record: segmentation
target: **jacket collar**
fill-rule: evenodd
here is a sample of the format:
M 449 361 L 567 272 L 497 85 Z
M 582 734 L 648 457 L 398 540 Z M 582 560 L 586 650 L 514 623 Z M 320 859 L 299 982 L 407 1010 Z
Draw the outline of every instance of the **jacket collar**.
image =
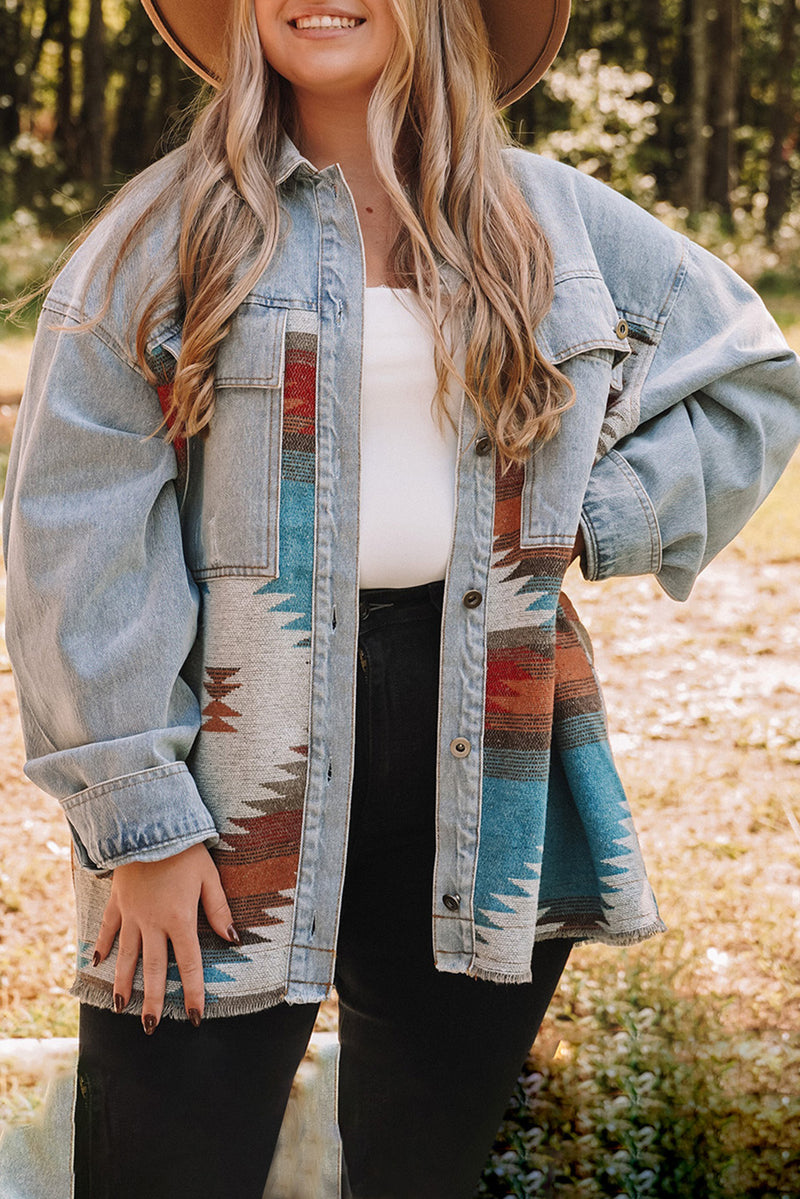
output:
M 319 173 L 310 161 L 303 156 L 289 137 L 284 132 L 277 162 L 275 183 L 279 187 L 283 184 L 301 168 L 305 174 L 310 173 L 314 175 Z

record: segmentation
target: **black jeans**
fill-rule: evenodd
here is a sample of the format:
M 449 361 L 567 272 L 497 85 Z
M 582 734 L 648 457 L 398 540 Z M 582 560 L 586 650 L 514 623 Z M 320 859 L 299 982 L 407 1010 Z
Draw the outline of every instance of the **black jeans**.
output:
M 336 972 L 340 1009 L 339 1123 L 353 1199 L 470 1199 L 525 1056 L 531 1045 L 571 948 L 569 940 L 543 942 L 534 951 L 532 984 L 504 985 L 435 971 L 431 943 L 431 894 L 434 851 L 434 792 L 441 583 L 399 592 L 362 592 L 359 644 L 355 779 Z M 317 1005 L 282 1005 L 252 1015 L 204 1020 L 198 1030 L 185 1021 L 164 1020 L 151 1038 L 143 1034 L 139 1018 L 83 1006 L 76 1125 L 76 1199 L 260 1199 L 294 1074 L 312 1033 Z

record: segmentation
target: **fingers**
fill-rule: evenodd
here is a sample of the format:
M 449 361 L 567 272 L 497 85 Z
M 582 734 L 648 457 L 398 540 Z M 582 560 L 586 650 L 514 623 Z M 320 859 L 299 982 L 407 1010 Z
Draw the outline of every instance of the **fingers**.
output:
M 133 922 L 124 922 L 120 929 L 114 983 L 114 1006 L 117 1013 L 124 1011 L 129 1002 L 137 963 L 140 955 L 141 939 L 138 927 Z
M 201 889 L 201 901 L 208 923 L 215 932 L 224 939 L 236 945 L 240 944 L 239 935 L 234 925 L 232 915 L 217 870 L 209 858 L 210 869 L 204 873 Z
M 161 1018 L 164 1001 L 168 963 L 168 944 L 166 935 L 160 930 L 155 929 L 146 931 L 142 943 L 142 967 L 144 986 L 144 994 L 142 1010 L 142 1023 L 144 1030 L 148 1035 L 152 1034 Z
M 168 938 L 163 930 L 156 928 L 146 931 L 143 937 L 133 924 L 121 926 L 114 985 L 114 1008 L 118 1013 L 123 1012 L 129 1003 L 138 960 L 141 955 L 144 993 L 141 1018 L 144 1030 L 149 1036 L 155 1031 L 163 1013 L 168 965 Z M 185 1007 L 190 1020 L 197 1027 L 204 1013 L 204 978 L 202 956 L 196 926 L 188 923 L 179 931 L 174 931 L 170 939 L 183 986 Z
M 121 916 L 115 900 L 112 895 L 105 909 L 99 933 L 94 948 L 93 963 L 95 967 L 108 956 L 121 925 Z
M 192 1024 L 197 1028 L 204 1013 L 204 978 L 202 957 L 196 928 L 188 929 L 186 931 L 172 936 L 172 946 L 181 979 L 184 995 L 184 1005 L 188 1016 Z

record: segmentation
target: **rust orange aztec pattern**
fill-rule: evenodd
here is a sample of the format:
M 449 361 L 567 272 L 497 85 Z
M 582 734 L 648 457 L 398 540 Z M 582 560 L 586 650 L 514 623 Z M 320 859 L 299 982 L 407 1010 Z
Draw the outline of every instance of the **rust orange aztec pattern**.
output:
M 625 940 L 641 922 L 643 887 L 649 891 L 626 800 L 610 753 L 603 704 L 593 667 L 588 639 L 560 585 L 572 554 L 566 547 L 554 546 L 529 549 L 521 547 L 521 519 L 524 470 L 515 466 L 503 474 L 498 464 L 495 481 L 495 522 L 488 611 L 483 773 L 479 852 L 474 897 L 476 935 L 475 972 L 489 977 L 522 978 L 529 969 L 534 936 Z M 592 813 L 591 795 L 605 787 L 618 817 L 602 825 Z M 659 921 L 650 900 L 654 924 Z
M 498 981 L 519 982 L 528 979 L 534 939 L 560 937 L 628 943 L 663 929 L 646 875 L 628 804 L 613 762 L 588 638 L 561 587 L 571 553 L 563 546 L 522 546 L 521 522 L 524 469 L 515 467 L 505 473 L 496 471 L 492 556 L 486 596 L 486 671 L 479 836 L 473 888 L 474 952 L 468 972 Z M 280 1001 L 286 995 L 308 768 L 314 562 L 317 315 L 293 310 L 287 314 L 283 388 L 254 389 L 242 402 L 254 404 L 255 461 L 267 463 L 267 451 L 280 432 L 280 503 L 275 505 L 278 558 L 275 578 L 261 568 L 221 570 L 197 583 L 201 596 L 198 636 L 182 674 L 200 701 L 202 724 L 187 763 L 219 831 L 219 844 L 213 851 L 243 944 L 234 949 L 200 921 L 208 1013 L 223 1015 L 257 1010 Z M 111 983 L 86 967 L 107 896 L 108 881 L 88 878 L 82 890 L 78 996 L 109 1004 Z M 183 1016 L 183 998 L 177 967 L 170 964 L 165 1012 Z M 179 442 L 177 491 L 184 494 L 185 448 Z M 165 414 L 170 410 L 166 376 L 159 391 Z
M 203 961 L 213 964 L 213 974 L 205 979 L 213 1001 L 257 984 L 262 992 L 285 987 L 285 955 L 289 944 L 299 859 L 308 754 L 309 670 L 312 595 L 315 476 L 316 328 L 303 313 L 290 313 L 285 342 L 284 387 L 280 399 L 282 420 L 279 531 L 279 569 L 277 577 L 253 588 L 255 580 L 225 579 L 205 581 L 205 604 L 225 603 L 246 586 L 253 598 L 244 605 L 250 616 L 231 630 L 229 616 L 224 658 L 214 657 L 215 647 L 208 643 L 205 649 L 203 722 L 192 764 L 202 793 L 224 798 L 216 815 L 221 843 L 212 851 L 243 943 L 242 950 L 231 950 L 208 930 Z M 264 678 L 268 678 L 277 716 L 260 712 Z M 222 773 L 233 771 L 237 786 L 220 789 Z M 280 679 L 290 682 L 290 693 L 281 695 Z M 308 678 L 308 686 L 297 688 L 297 678 Z M 247 967 L 254 957 L 260 959 L 257 970 Z M 214 996 L 215 983 L 228 983 Z M 219 748 L 222 739 L 230 743 L 230 749 Z

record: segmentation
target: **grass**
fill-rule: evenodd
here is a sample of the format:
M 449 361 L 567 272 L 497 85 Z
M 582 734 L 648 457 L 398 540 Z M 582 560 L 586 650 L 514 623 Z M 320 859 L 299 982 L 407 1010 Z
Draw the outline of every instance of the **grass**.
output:
M 28 362 L 32 345 L 32 333 L 0 322 L 0 330 L 4 330 L 0 340 L 0 395 L 19 396 L 24 385 Z
M 777 563 L 796 560 L 800 543 L 800 457 L 795 456 L 773 492 L 752 518 L 736 540 L 736 549 L 740 557 L 754 566 L 761 562 Z

